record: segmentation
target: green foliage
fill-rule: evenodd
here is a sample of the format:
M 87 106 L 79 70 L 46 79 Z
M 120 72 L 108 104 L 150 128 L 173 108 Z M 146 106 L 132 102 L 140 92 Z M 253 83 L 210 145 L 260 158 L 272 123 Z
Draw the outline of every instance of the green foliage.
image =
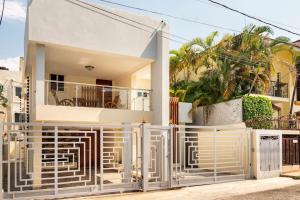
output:
M 271 128 L 272 124 L 272 120 L 273 112 L 271 100 L 268 99 L 264 97 L 250 96 L 244 96 L 243 99 L 243 119 L 246 123 L 247 126 L 250 127 L 257 129 L 267 129 Z
M 273 63 L 273 55 L 280 51 L 289 51 L 294 55 L 294 50 L 283 44 L 290 40 L 285 37 L 280 37 L 275 42 L 271 42 L 265 38 L 274 33 L 269 26 L 258 26 L 250 24 L 244 28 L 240 34 L 229 34 L 225 36 L 217 43 L 215 42 L 218 32 L 213 32 L 204 39 L 196 38 L 190 42 L 183 45 L 177 50 L 171 51 L 170 64 L 171 95 L 180 97 L 180 101 L 192 102 L 194 107 L 201 106 L 205 106 L 233 99 L 252 93 L 264 94 L 270 86 L 270 78 L 274 70 Z M 193 79 L 190 77 L 193 73 Z
M 0 106 L 5 107 L 7 107 L 8 100 L 4 95 L 4 89 L 3 85 L 0 84 Z

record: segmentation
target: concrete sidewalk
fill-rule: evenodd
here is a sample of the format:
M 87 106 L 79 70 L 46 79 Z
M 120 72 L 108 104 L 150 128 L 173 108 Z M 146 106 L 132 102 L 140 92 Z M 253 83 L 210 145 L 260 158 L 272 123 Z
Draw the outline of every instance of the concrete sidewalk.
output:
M 213 200 L 221 198 L 247 194 L 276 189 L 297 185 L 300 185 L 300 181 L 289 178 L 283 177 L 274 178 L 261 180 L 250 180 L 235 182 L 225 183 L 210 185 L 201 186 L 187 187 L 179 189 L 171 190 L 158 191 L 146 192 L 126 193 L 122 194 L 95 196 L 90 196 L 78 198 L 71 198 L 74 200 L 132 200 L 136 199 L 147 200 L 152 200 L 156 199 L 163 200 L 195 200 L 193 199 Z

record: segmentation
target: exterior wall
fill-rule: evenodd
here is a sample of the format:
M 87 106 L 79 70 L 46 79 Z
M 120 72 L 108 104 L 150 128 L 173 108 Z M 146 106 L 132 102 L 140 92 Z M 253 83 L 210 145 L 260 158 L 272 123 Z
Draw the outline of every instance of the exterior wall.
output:
M 57 106 L 45 105 L 38 105 L 37 108 L 36 117 L 36 121 L 60 122 L 73 122 L 94 123 L 98 123 L 102 124 L 109 123 L 107 124 L 128 123 L 136 123 L 151 122 L 153 113 L 144 111 L 135 111 L 115 109 L 92 108 L 78 107 Z
M 0 108 L 0 111 L 4 112 L 4 114 L 0 114 L 0 122 L 3 121 L 10 122 L 14 122 L 14 114 L 17 113 L 24 113 L 24 102 L 22 97 L 21 99 L 15 94 L 16 87 L 18 87 L 22 88 L 21 77 L 21 75 L 19 71 L 0 70 L 0 83 L 4 86 L 5 92 L 4 90 L 4 95 L 8 100 L 8 107 L 6 108 Z M 23 63 L 23 59 L 21 57 L 20 59 L 20 65 L 24 64 Z M 22 91 L 22 95 L 23 97 L 23 93 Z
M 49 43 L 58 44 L 103 52 L 112 52 L 117 54 L 147 58 L 156 58 L 156 53 L 157 43 L 153 33 L 155 28 L 164 26 L 161 21 L 152 19 L 141 15 L 131 14 L 127 12 L 109 8 L 102 6 L 97 6 L 99 9 L 79 3 L 75 1 L 70 2 L 66 1 L 40 0 L 30 0 L 28 11 L 28 37 L 29 41 L 35 41 L 41 43 Z M 153 30 L 145 31 L 129 25 L 119 22 L 122 18 L 116 16 L 100 10 L 104 9 L 129 19 L 154 27 Z M 166 26 L 163 30 L 167 30 Z
M 207 108 L 203 107 L 198 107 L 194 113 L 193 120 L 193 124 L 198 125 L 207 125 L 211 126 L 216 125 L 222 125 L 231 124 L 242 123 L 243 121 L 242 103 L 242 99 L 235 99 L 237 100 L 233 100 L 208 106 Z
M 188 103 L 180 102 L 178 104 L 179 109 L 178 107 L 178 122 L 181 123 L 191 123 L 193 122 L 192 115 L 190 112 L 192 109 L 192 103 Z
M 296 78 L 295 76 L 295 72 L 292 72 L 296 69 L 295 68 L 292 55 L 287 51 L 281 51 L 277 53 L 276 54 L 273 60 L 274 72 L 275 70 L 275 72 L 271 78 L 271 80 L 276 81 L 277 79 L 277 72 L 281 73 L 281 82 L 286 83 L 288 83 L 288 100 L 278 101 L 278 99 L 271 99 L 274 104 L 282 109 L 281 111 L 281 115 L 286 117 L 289 113 L 292 99 L 293 90 Z M 300 111 L 300 106 L 294 105 L 294 112 Z

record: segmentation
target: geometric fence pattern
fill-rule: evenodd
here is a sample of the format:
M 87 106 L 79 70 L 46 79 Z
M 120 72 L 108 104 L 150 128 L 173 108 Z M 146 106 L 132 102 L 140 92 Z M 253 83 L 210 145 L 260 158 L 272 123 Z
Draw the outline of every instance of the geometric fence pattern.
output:
M 155 126 L 147 124 L 139 125 L 94 125 L 30 123 L 19 124 L 11 123 L 0 125 L 0 146 L 3 151 L 0 154 L 0 174 L 2 178 L 0 185 L 3 190 L 0 197 L 5 199 L 44 198 L 70 197 L 78 195 L 107 193 L 125 191 L 148 190 L 214 183 L 219 182 L 246 179 L 249 173 L 250 153 L 249 131 L 245 129 L 231 129 L 225 130 L 196 126 Z

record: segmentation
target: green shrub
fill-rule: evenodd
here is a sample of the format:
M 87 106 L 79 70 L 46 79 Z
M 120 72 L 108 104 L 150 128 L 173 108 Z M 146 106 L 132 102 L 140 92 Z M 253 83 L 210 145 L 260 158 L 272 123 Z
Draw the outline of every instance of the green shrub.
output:
M 247 127 L 251 127 L 255 129 L 270 129 L 272 126 L 272 120 L 273 112 L 272 105 L 271 101 L 267 98 L 263 97 L 251 96 L 244 96 L 243 99 L 243 119 L 247 126 Z

